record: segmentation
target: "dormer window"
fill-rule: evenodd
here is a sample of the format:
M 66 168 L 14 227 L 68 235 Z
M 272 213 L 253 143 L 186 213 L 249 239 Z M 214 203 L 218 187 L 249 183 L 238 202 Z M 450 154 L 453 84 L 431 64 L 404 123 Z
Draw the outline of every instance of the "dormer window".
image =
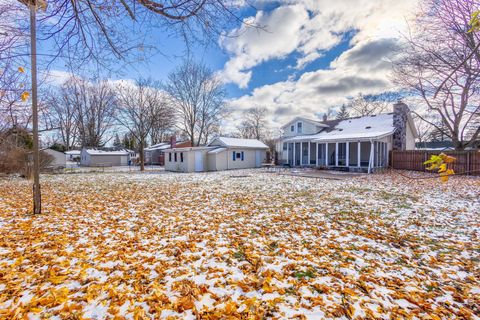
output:
M 291 132 L 294 132 L 295 130 L 295 126 L 293 125 L 291 125 Z
M 302 133 L 302 122 L 298 122 L 297 125 L 297 133 Z

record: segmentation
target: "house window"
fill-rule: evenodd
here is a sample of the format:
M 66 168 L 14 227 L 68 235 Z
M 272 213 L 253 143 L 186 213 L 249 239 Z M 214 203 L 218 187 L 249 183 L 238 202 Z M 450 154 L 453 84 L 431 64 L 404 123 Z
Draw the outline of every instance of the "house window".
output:
M 287 143 L 283 143 L 283 150 L 286 151 L 287 149 Z
M 175 151 L 174 156 L 174 161 L 177 162 L 177 154 Z
M 290 130 L 291 128 L 291 132 L 294 132 L 295 130 L 295 126 L 293 125 L 292 124 Z
M 172 160 L 172 153 L 170 152 L 168 153 L 169 157 L 169 162 L 173 161 Z
M 180 155 L 180 162 L 183 162 L 184 161 L 183 152 L 181 152 Z
M 297 133 L 302 133 L 302 122 L 298 122 L 297 125 Z

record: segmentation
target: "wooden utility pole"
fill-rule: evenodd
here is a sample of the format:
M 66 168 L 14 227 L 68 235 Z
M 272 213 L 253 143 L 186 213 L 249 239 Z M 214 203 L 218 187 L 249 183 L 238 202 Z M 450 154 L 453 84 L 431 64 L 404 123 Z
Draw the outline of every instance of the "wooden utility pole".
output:
M 37 89 L 36 41 L 36 1 L 32 0 L 27 4 L 30 10 L 30 26 L 31 48 L 31 61 L 32 93 L 32 121 L 33 143 L 33 214 L 41 214 L 41 192 L 40 187 L 39 144 L 38 121 L 38 112 Z

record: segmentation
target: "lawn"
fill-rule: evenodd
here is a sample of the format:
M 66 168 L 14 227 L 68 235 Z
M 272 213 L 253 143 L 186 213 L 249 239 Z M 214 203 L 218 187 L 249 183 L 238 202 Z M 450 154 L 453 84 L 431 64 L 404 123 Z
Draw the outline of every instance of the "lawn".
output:
M 31 185 L 25 179 L 0 179 L 0 318 L 11 319 L 155 319 L 160 318 L 183 319 L 321 319 L 325 318 L 362 319 L 480 319 L 480 179 L 457 177 L 442 185 L 435 179 L 410 180 L 396 173 L 380 174 L 342 180 L 330 180 L 285 176 L 257 171 L 231 171 L 205 174 L 156 174 L 126 173 L 70 174 L 43 177 L 43 215 L 29 215 Z

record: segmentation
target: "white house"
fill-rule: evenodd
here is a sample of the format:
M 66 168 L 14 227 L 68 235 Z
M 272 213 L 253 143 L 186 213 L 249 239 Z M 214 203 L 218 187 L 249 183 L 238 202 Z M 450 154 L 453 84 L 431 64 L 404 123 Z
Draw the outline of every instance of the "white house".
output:
M 259 140 L 251 139 L 242 139 L 222 137 L 217 137 L 205 146 L 199 147 L 175 148 L 165 150 L 165 170 L 169 171 L 188 172 L 216 171 L 223 170 L 253 168 L 260 167 L 265 160 L 268 147 Z
M 130 160 L 135 156 L 135 153 L 130 150 L 126 149 L 117 150 L 99 149 L 91 149 L 83 148 L 81 152 L 80 163 L 81 166 L 89 166 L 93 167 L 98 166 L 124 166 L 128 165 Z
M 319 121 L 297 117 L 282 127 L 283 134 L 277 145 L 280 162 L 292 166 L 312 166 L 339 169 L 350 171 L 366 171 L 370 172 L 376 169 L 388 166 L 389 150 L 415 150 L 415 140 L 418 135 L 408 106 L 402 102 L 396 102 L 393 113 L 388 113 L 369 116 L 351 118 L 344 120 L 327 120 Z

